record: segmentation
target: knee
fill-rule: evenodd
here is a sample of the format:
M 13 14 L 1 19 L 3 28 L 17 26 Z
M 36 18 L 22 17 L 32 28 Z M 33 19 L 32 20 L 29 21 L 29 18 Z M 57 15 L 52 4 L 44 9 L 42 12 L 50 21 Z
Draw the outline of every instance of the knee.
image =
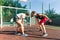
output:
M 44 23 L 41 23 L 41 25 L 44 25 Z

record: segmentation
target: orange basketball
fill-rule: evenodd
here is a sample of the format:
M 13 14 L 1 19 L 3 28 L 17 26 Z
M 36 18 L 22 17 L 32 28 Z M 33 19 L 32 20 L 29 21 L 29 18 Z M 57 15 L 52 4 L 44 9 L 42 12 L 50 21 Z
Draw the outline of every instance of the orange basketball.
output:
M 22 29 L 20 27 L 19 32 L 22 33 Z

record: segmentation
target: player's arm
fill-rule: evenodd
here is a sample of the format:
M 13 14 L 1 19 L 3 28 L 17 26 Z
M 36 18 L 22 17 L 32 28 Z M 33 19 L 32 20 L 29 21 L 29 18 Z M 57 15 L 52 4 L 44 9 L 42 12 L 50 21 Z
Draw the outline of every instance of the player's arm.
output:
M 26 15 L 22 15 L 22 22 L 24 25 L 25 16 Z
M 53 21 L 49 18 L 48 17 L 47 15 L 42 15 L 44 16 L 49 19 L 47 20 L 50 22 L 51 22 Z
M 36 16 L 35 17 L 35 18 L 38 22 L 38 17 Z
M 47 20 L 51 20 L 50 19 L 47 15 L 43 14 L 43 16 L 44 16 L 49 19 Z

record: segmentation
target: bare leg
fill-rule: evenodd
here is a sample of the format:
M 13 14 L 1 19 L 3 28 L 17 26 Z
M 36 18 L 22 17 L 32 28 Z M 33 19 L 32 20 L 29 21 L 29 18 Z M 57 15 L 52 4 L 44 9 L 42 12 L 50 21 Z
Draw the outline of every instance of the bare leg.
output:
M 18 22 L 19 21 L 16 21 L 17 25 L 18 25 L 17 30 L 18 31 L 21 33 L 21 31 L 23 35 L 24 33 L 24 29 L 23 24 Z
M 42 25 L 39 25 L 40 29 L 40 31 L 43 31 Z
M 24 34 L 24 27 L 22 23 L 21 26 L 22 34 Z
M 38 27 L 39 31 L 43 31 L 42 26 L 42 25 L 38 23 Z
M 18 26 L 18 30 L 21 34 L 18 33 L 18 35 L 21 35 L 22 33 L 22 36 L 28 36 L 28 35 L 24 33 L 24 28 L 23 23 L 21 23 L 17 21 Z
M 47 33 L 46 30 L 44 23 L 41 24 L 43 29 L 43 33 Z
M 43 29 L 42 33 L 42 37 L 47 37 L 48 35 L 46 31 L 46 29 L 44 23 L 41 24 Z

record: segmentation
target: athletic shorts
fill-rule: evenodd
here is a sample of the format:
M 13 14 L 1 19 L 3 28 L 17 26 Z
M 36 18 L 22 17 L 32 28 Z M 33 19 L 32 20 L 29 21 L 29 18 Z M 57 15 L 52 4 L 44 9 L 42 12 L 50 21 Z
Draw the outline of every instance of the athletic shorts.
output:
M 46 21 L 49 20 L 45 17 L 39 21 L 39 24 L 43 24 L 42 23 L 46 24 Z
M 20 20 L 16 15 L 13 20 L 14 20 L 15 23 L 16 20 Z

